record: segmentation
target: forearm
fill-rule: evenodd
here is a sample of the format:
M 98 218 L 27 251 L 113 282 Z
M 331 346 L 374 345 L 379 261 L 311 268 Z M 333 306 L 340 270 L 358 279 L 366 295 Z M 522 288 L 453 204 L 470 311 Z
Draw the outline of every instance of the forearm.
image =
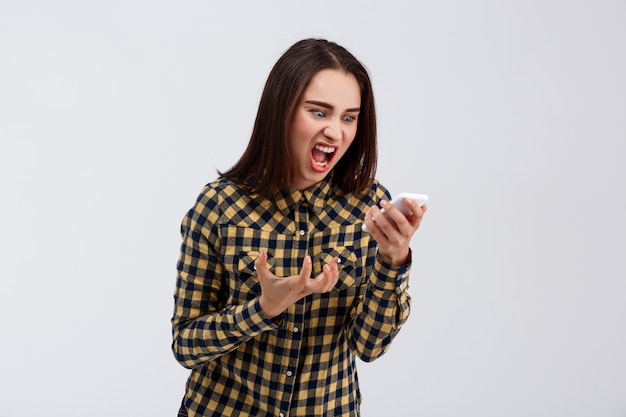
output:
M 181 316 L 175 316 L 173 320 L 173 340 L 172 349 L 178 362 L 185 367 L 194 368 L 202 365 L 234 350 L 251 338 L 263 332 L 274 330 L 278 326 L 262 314 L 258 298 L 243 304 L 227 307 L 218 312 L 208 314 L 192 319 Z
M 364 285 L 363 294 L 355 308 L 354 318 L 350 321 L 351 347 L 360 359 L 367 362 L 374 360 L 383 355 L 388 349 L 392 341 L 408 318 L 410 311 L 411 299 L 407 291 L 408 287 L 408 276 L 410 268 L 410 263 L 402 267 L 396 268 L 391 266 L 376 258 L 372 271 Z

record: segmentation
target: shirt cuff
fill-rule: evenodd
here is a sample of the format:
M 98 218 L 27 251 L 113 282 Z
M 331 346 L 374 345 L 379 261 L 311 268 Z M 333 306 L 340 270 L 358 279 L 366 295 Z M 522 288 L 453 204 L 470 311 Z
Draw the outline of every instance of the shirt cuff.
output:
M 262 310 L 260 304 L 258 296 L 257 298 L 241 305 L 237 306 L 235 312 L 235 321 L 237 325 L 242 333 L 251 335 L 281 327 L 265 315 Z
M 412 264 L 412 253 L 409 249 L 409 260 L 405 265 L 399 266 L 394 266 L 383 261 L 377 254 L 375 258 L 374 269 L 374 273 L 370 283 L 378 288 L 385 290 L 401 292 L 405 291 L 408 285 L 408 280 Z

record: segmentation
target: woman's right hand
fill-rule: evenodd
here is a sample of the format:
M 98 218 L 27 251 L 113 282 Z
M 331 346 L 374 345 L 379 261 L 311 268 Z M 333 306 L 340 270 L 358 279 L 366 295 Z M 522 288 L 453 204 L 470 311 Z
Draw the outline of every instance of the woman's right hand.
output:
M 254 265 L 258 275 L 261 288 L 260 303 L 262 310 L 267 317 L 271 319 L 279 315 L 290 306 L 306 296 L 315 293 L 325 293 L 331 291 L 338 281 L 339 277 L 338 260 L 337 256 L 328 264 L 324 265 L 323 270 L 317 277 L 311 279 L 312 265 L 311 257 L 307 255 L 304 259 L 300 274 L 287 277 L 277 277 L 267 268 L 267 253 L 263 250 L 260 255 L 255 261 Z

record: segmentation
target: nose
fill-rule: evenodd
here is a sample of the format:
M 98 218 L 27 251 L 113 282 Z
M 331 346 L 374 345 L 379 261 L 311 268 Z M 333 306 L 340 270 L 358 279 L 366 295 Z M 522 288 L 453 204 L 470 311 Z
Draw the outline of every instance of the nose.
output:
M 334 118 L 330 120 L 323 130 L 324 136 L 333 141 L 340 141 L 342 136 L 341 123 L 339 119 Z

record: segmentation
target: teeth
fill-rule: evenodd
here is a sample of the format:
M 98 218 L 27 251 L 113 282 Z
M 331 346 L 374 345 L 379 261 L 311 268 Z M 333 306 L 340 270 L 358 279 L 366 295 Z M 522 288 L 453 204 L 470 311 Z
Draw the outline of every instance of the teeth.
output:
M 316 149 L 325 153 L 330 154 L 334 153 L 335 149 L 336 148 L 330 147 L 328 147 L 320 145 L 316 145 L 315 148 Z
M 314 163 L 315 165 L 320 167 L 324 167 L 328 164 L 327 161 L 320 162 L 314 161 Z

